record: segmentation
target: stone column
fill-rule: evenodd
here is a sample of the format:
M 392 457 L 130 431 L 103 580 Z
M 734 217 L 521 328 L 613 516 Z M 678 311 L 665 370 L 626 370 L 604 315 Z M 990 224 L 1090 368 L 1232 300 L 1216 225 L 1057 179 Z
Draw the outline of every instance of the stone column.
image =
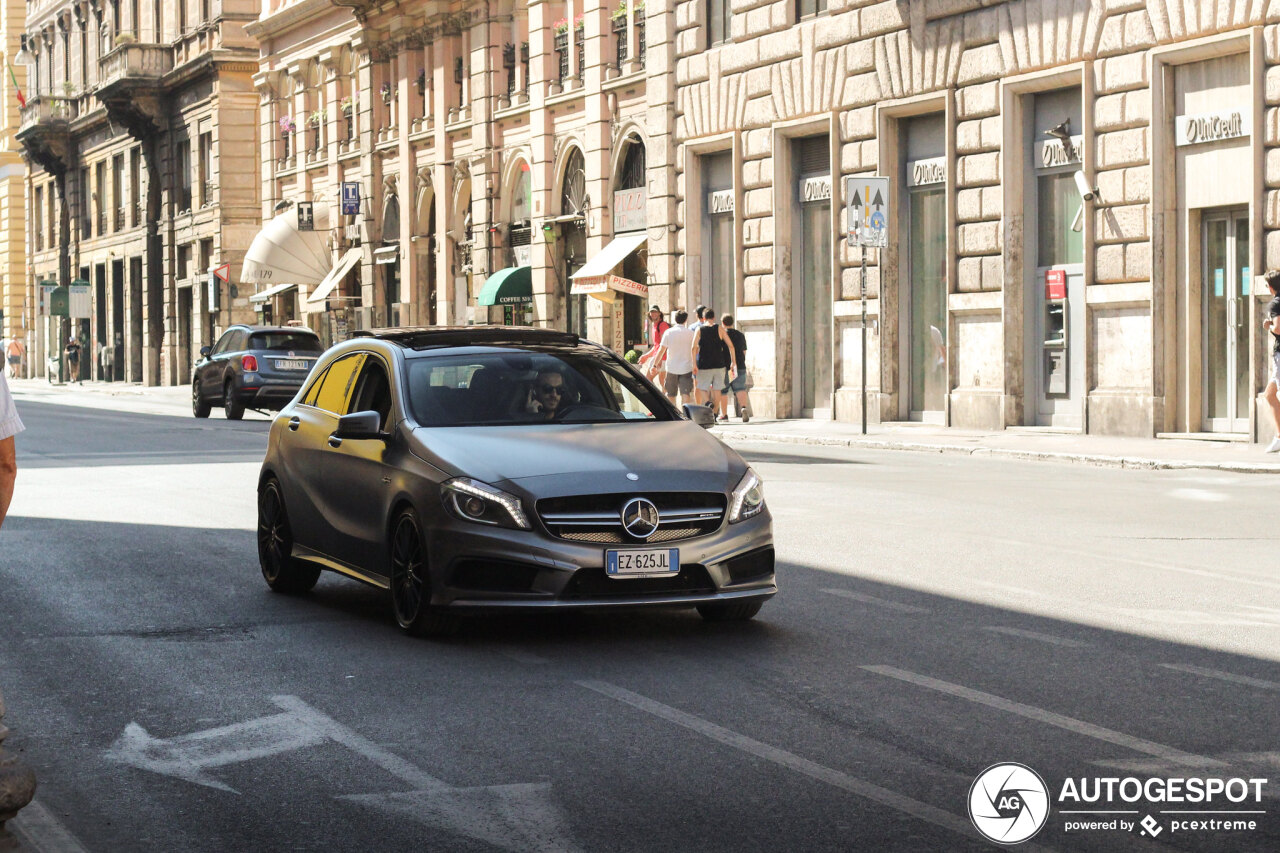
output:
M 16 849 L 16 845 L 11 847 L 9 842 L 11 838 L 5 831 L 5 823 L 17 815 L 18 811 L 27 805 L 32 799 L 36 790 L 37 782 L 34 771 L 6 753 L 3 749 L 3 743 L 9 731 L 3 724 L 5 709 L 2 693 L 0 695 L 0 850 Z
M 553 47 L 553 25 L 556 18 L 556 8 L 543 0 L 528 0 L 528 17 L 530 56 L 529 81 L 532 209 L 531 268 L 534 305 L 534 325 L 547 328 L 563 328 L 563 321 L 561 309 L 564 292 L 559 285 L 556 270 L 557 246 L 548 240 L 542 224 L 553 217 L 553 200 L 557 192 L 555 162 L 555 140 L 549 113 L 545 106 L 549 81 L 555 79 L 555 55 Z

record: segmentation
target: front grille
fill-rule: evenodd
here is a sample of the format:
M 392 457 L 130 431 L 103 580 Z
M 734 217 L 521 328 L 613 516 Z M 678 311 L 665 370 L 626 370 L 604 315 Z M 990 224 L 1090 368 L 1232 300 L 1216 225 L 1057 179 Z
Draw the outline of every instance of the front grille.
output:
M 537 514 L 552 536 L 572 541 L 608 544 L 665 543 L 710 534 L 721 527 L 727 503 L 725 496 L 719 493 L 662 492 L 656 493 L 586 495 L 539 500 L 536 505 Z M 653 502 L 659 513 L 659 528 L 645 540 L 627 534 L 621 523 L 621 509 L 628 501 L 636 497 L 644 497 Z
M 666 577 L 648 578 L 609 578 L 603 567 L 585 568 L 577 570 L 566 586 L 561 596 L 566 599 L 590 599 L 652 595 L 690 594 L 709 594 L 715 592 L 715 587 L 705 567 L 699 564 L 683 564 L 678 574 Z

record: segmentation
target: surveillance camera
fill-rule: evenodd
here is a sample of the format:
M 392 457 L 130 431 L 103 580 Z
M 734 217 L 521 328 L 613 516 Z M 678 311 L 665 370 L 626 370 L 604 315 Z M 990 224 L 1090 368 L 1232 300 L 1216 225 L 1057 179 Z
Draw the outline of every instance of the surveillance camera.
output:
M 1081 170 L 1077 170 L 1073 175 L 1075 182 L 1083 200 L 1086 202 L 1090 202 L 1094 200 L 1097 194 L 1097 190 L 1089 185 L 1085 173 Z

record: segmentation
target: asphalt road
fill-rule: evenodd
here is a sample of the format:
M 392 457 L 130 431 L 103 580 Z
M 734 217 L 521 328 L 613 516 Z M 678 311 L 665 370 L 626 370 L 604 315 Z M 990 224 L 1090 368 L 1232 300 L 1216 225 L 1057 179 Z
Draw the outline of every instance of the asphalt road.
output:
M 268 426 L 25 402 L 18 495 L 0 538 L 0 675 L 12 734 L 5 744 L 39 772 L 38 801 L 13 823 L 32 848 L 54 851 L 405 850 L 512 851 L 987 850 L 966 809 L 975 776 L 995 762 L 1018 761 L 1040 773 L 1055 796 L 1068 777 L 1280 778 L 1280 573 L 1275 544 L 1279 483 L 1265 476 L 1118 470 L 919 454 L 759 444 L 740 447 L 764 478 L 777 538 L 781 592 L 751 624 L 707 625 L 691 612 L 483 618 L 449 641 L 412 641 L 396 629 L 381 592 L 327 574 L 307 598 L 270 594 L 256 568 L 254 484 Z M 1274 850 L 1280 847 L 1280 785 L 1267 784 L 1261 803 L 1111 805 L 1132 822 L 1152 814 L 1163 826 L 1155 840 L 1134 831 L 1069 831 L 1061 803 L 1026 850 Z M 1172 810 L 1254 810 L 1255 831 L 1178 831 Z

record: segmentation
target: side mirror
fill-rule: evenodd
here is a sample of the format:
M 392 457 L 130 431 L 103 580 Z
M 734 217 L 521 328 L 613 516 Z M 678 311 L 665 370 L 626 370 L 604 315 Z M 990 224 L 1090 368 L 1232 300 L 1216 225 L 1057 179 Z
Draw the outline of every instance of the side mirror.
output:
M 202 358 L 208 358 L 212 351 L 212 346 L 206 345 L 201 347 L 199 353 Z
M 714 412 L 709 406 L 686 404 L 683 407 L 686 418 L 694 422 L 705 429 L 709 429 L 715 425 L 716 419 Z
M 386 440 L 387 435 L 380 431 L 381 416 L 375 411 L 362 411 L 348 414 L 340 417 L 337 428 L 332 437 L 337 439 L 362 440 Z

